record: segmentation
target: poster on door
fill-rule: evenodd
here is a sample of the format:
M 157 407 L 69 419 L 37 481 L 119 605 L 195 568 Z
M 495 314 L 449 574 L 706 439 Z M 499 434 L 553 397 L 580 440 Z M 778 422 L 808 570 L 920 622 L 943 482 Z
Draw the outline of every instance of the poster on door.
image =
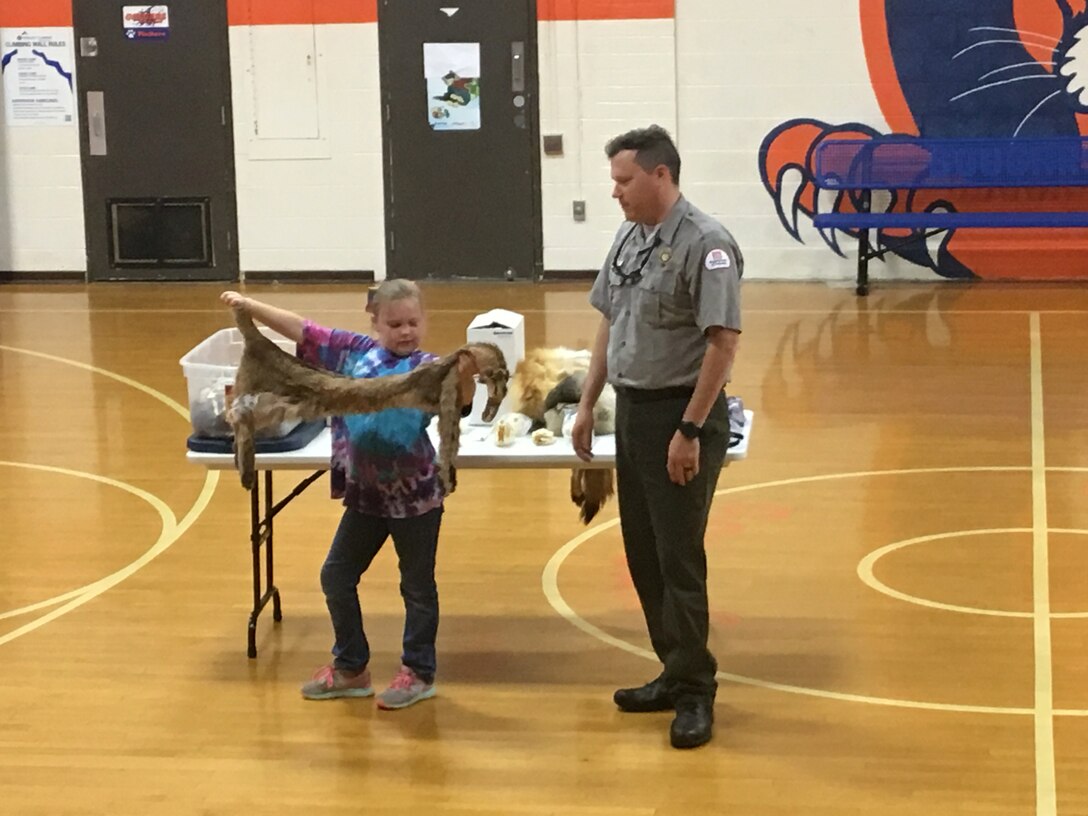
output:
M 438 131 L 467 130 L 479 130 L 481 125 L 480 106 L 480 43 L 424 43 L 424 72 L 427 89 L 428 121 L 432 129 Z
M 4 121 L 7 126 L 64 126 L 73 124 L 75 105 L 73 70 L 74 63 L 71 29 L 51 28 L 31 30 L 0 29 L 0 68 L 4 101 Z
M 151 5 L 149 6 L 124 6 L 122 10 L 124 35 L 127 39 L 137 41 L 163 41 L 168 39 L 170 30 L 169 9 L 168 5 Z

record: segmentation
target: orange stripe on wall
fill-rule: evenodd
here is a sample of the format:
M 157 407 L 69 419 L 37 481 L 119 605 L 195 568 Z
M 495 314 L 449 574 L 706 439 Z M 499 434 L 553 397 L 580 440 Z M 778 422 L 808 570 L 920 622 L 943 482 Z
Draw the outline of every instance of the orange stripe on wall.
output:
M 377 21 L 377 0 L 228 0 L 228 19 L 230 25 L 372 23 Z M 544 20 L 671 19 L 675 16 L 675 0 L 538 0 L 538 19 Z M 72 0 L 0 0 L 0 26 L 9 27 L 53 26 L 66 27 L 72 25 Z
M 919 132 L 902 90 L 891 51 L 883 0 L 861 0 L 860 12 L 863 42 L 872 86 L 885 119 L 894 132 L 915 135 Z
M 0 27 L 69 27 L 73 25 L 72 8 L 72 0 L 0 0 Z
M 230 25 L 372 23 L 377 21 L 377 0 L 228 0 L 228 19 Z M 670 19 L 675 16 L 675 0 L 538 0 L 538 19 L 545 20 Z M 64 27 L 72 25 L 72 0 L 0 0 L 0 26 L 8 27 L 55 26 Z
M 377 21 L 377 0 L 228 0 L 228 19 L 230 25 L 322 24 L 341 23 L 372 23 Z M 675 14 L 675 0 L 538 0 L 538 19 L 547 21 L 568 20 L 646 19 L 672 19 Z M 5 4 L 13 5 L 26 0 L 0 0 L 0 9 Z
M 675 14 L 675 0 L 538 0 L 538 20 L 594 20 L 617 19 L 672 19 Z
M 373 23 L 377 21 L 377 0 L 228 0 L 228 21 L 230 25 L 334 24 L 347 23 Z

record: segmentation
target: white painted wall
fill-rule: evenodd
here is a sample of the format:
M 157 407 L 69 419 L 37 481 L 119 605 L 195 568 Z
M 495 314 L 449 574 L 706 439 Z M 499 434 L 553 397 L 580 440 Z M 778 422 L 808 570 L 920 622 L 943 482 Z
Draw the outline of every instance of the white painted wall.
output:
M 540 22 L 538 29 L 541 134 L 563 134 L 565 155 L 558 157 L 542 155 L 542 202 L 545 270 L 581 270 L 598 269 L 623 216 L 611 196 L 612 186 L 604 147 L 608 140 L 624 131 L 656 122 L 674 133 L 677 121 L 674 22 L 670 20 Z M 573 200 L 585 200 L 587 219 L 580 224 L 571 217 Z
M 856 272 L 856 241 L 847 238 L 839 243 L 849 257 L 844 260 L 832 252 L 809 223 L 801 222 L 802 245 L 791 238 L 779 221 L 772 200 L 760 180 L 758 151 L 765 136 L 782 122 L 808 117 L 832 124 L 860 122 L 882 130 L 888 128 L 873 92 L 863 49 L 858 0 L 762 0 L 677 0 L 676 38 L 679 124 L 678 142 L 683 159 L 682 186 L 687 196 L 701 209 L 719 218 L 733 233 L 745 254 L 745 279 L 797 279 L 852 280 Z M 897 277 L 933 280 L 932 272 L 893 259 L 888 268 L 874 262 L 870 270 L 884 279 Z
M 77 109 L 70 125 L 46 126 L 11 126 L 6 120 L 6 104 L 0 104 L 0 271 L 86 271 L 86 258 L 78 120 Z M 33 29 L 72 42 L 72 28 Z M 15 38 L 23 29 L 0 28 L 0 42 Z M 74 56 L 70 55 L 65 68 L 74 67 Z
M 567 21 L 538 23 L 541 134 L 563 134 L 564 156 L 541 156 L 544 257 L 546 270 L 597 269 L 622 216 L 612 199 L 604 143 L 626 129 L 658 122 L 676 136 L 683 158 L 682 186 L 690 199 L 732 229 L 742 247 L 749 279 L 851 279 L 855 260 L 836 258 L 810 227 L 803 228 L 804 245 L 796 242 L 783 229 L 759 177 L 758 149 L 766 133 L 785 120 L 806 116 L 832 123 L 855 121 L 886 129 L 868 80 L 856 0 L 763 0 L 676 0 L 676 20 Z M 241 264 L 243 270 L 374 270 L 380 280 L 386 271 L 377 24 L 340 25 L 234 26 L 230 32 Z M 0 236 L 10 238 L 0 249 L 0 270 L 85 270 L 85 258 L 78 132 L 75 125 L 58 128 L 4 128 L 0 132 Z M 921 268 L 894 264 L 880 276 L 933 278 Z M 571 209 L 573 200 L 586 201 L 587 221 L 575 222 Z
M 385 275 L 384 204 L 377 25 L 371 24 L 231 27 L 230 36 L 238 197 L 240 262 L 243 270 L 375 270 L 380 279 Z

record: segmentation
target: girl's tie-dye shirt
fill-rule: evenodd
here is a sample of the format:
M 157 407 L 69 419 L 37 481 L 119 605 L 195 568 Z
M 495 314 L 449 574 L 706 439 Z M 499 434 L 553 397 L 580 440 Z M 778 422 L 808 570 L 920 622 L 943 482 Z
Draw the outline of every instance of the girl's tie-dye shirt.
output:
M 370 414 L 349 415 L 332 419 L 331 485 L 333 498 L 343 498 L 344 505 L 365 514 L 391 518 L 416 517 L 442 505 L 444 492 L 437 474 L 434 448 L 426 429 L 434 415 L 417 410 L 396 408 Z M 405 358 L 395 355 L 369 336 L 323 327 L 307 320 L 304 324 L 302 341 L 298 347 L 300 357 L 310 364 L 355 378 L 368 378 L 408 372 L 422 363 L 437 359 L 436 355 L 417 350 Z

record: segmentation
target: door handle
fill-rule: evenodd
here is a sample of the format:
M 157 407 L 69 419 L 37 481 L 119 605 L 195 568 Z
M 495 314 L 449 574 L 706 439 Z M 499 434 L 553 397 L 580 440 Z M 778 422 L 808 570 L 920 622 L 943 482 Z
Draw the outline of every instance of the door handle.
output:
M 511 43 L 511 89 L 514 94 L 525 92 L 525 43 L 522 41 L 516 41 Z
M 87 105 L 89 154 L 93 156 L 107 156 L 106 128 L 104 104 L 104 91 L 88 91 L 87 96 Z

